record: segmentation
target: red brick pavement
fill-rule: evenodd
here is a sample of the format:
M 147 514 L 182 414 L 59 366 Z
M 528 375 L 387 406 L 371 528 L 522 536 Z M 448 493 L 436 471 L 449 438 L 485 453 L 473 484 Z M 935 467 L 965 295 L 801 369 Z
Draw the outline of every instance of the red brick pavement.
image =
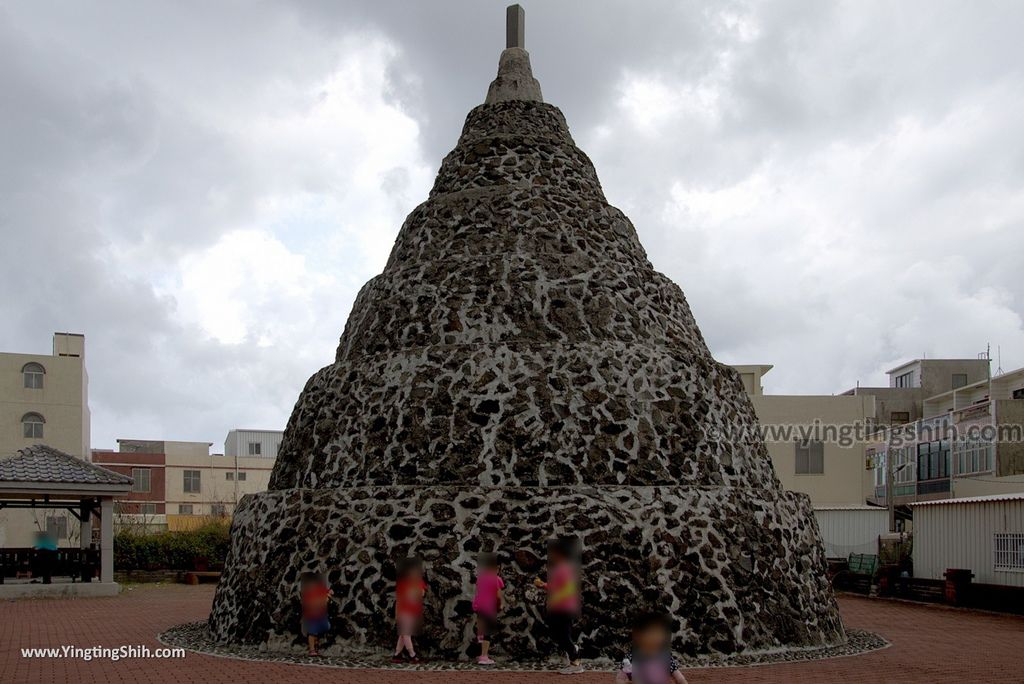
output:
M 0 603 L 0 684 L 156 683 L 237 684 L 252 682 L 334 682 L 344 684 L 362 682 L 410 684 L 414 682 L 467 684 L 505 682 L 524 684 L 565 681 L 561 675 L 535 673 L 423 673 L 315 668 L 266 662 L 249 662 L 192 654 L 180 660 L 122 660 L 117 662 L 21 658 L 21 647 L 146 645 L 157 649 L 156 634 L 171 625 L 201 619 L 208 613 L 212 598 L 212 588 L 150 585 L 131 589 L 115 599 L 27 600 Z M 839 602 L 847 625 L 876 631 L 892 641 L 892 648 L 866 655 L 788 665 L 687 671 L 687 676 L 693 684 L 773 682 L 864 682 L 879 683 L 1024 682 L 1024 618 L 843 596 Z M 611 674 L 591 673 L 569 679 L 580 684 L 611 683 Z

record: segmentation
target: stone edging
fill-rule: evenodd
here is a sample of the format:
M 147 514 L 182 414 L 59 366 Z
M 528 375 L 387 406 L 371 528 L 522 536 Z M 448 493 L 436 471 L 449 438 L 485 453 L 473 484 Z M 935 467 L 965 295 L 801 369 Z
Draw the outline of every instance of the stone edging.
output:
M 292 652 L 272 651 L 256 646 L 222 645 L 214 643 L 209 634 L 206 621 L 176 625 L 157 635 L 158 642 L 170 647 L 182 647 L 189 651 L 215 657 L 252 661 L 278 662 L 298 665 L 350 669 L 391 669 L 413 671 L 520 671 L 547 672 L 556 670 L 564 664 L 553 660 L 505 662 L 499 656 L 496 666 L 484 668 L 470 661 L 436 660 L 414 665 L 395 665 L 390 663 L 387 652 L 380 650 L 362 650 L 343 655 L 324 655 L 318 658 L 309 658 L 299 646 Z M 878 634 L 864 630 L 847 629 L 848 642 L 842 645 L 818 648 L 779 650 L 748 655 L 720 656 L 681 660 L 681 665 L 687 669 L 742 667 L 759 666 L 855 656 L 887 648 L 892 644 Z M 613 672 L 614 666 L 610 659 L 604 658 L 584 663 L 587 670 L 602 672 Z

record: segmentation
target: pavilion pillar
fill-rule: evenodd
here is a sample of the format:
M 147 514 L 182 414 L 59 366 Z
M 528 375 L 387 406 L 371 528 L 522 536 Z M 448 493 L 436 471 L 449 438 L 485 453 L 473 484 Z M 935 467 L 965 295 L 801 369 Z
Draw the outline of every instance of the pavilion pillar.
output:
M 100 580 L 104 583 L 113 583 L 113 501 L 112 497 L 102 497 L 100 509 L 101 525 L 100 544 L 101 566 Z
M 92 534 L 91 507 L 92 502 L 88 499 L 82 499 L 80 506 L 80 549 L 85 550 L 90 547 Z
M 80 564 L 80 578 L 82 582 L 90 582 L 93 577 L 93 570 L 89 560 L 89 549 L 91 544 L 92 530 L 91 509 L 93 504 L 92 500 L 83 498 L 80 503 L 79 515 L 80 513 L 80 549 L 82 554 Z

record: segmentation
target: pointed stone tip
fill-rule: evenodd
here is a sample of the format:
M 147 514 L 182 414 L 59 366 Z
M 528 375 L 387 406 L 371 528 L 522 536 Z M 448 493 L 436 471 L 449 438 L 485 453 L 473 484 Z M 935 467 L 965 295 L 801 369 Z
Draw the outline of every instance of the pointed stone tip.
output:
M 529 54 L 526 50 L 520 47 L 511 47 L 505 49 L 500 56 L 497 76 L 490 85 L 484 104 L 492 104 L 515 100 L 544 102 L 539 82 L 533 77 Z
M 521 6 L 516 3 L 507 7 L 506 14 L 506 48 L 510 48 L 517 47 L 525 49 L 525 12 Z

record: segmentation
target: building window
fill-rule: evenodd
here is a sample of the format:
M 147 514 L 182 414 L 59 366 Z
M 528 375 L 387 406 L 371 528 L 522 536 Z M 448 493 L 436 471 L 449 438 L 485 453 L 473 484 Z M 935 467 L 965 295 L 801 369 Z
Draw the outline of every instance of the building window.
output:
M 915 462 L 913 447 L 908 447 L 900 449 L 894 449 L 893 463 L 894 481 L 894 486 L 902 485 L 906 485 L 914 483 L 916 474 L 914 466 Z
M 823 442 L 816 440 L 803 440 L 795 442 L 795 447 L 796 465 L 795 470 L 796 474 L 823 474 L 824 470 L 823 465 L 823 456 L 824 446 Z
M 261 444 L 258 442 L 248 442 L 248 452 L 250 456 L 261 456 Z
M 178 508 L 179 514 L 184 515 L 193 515 L 193 504 L 179 504 Z
M 909 412 L 904 411 L 900 412 L 899 411 L 890 412 L 890 423 L 893 425 L 900 425 L 908 423 L 910 420 L 910 416 Z
M 211 515 L 214 516 L 222 517 L 226 515 L 226 508 L 224 504 L 211 504 Z
M 963 373 L 952 373 L 951 383 L 952 389 L 957 389 L 963 387 L 967 385 L 967 374 Z
M 141 503 L 139 507 L 141 514 L 146 514 L 151 515 L 157 512 L 155 503 Z
M 971 439 L 963 439 L 956 442 L 954 465 L 956 474 L 969 474 L 987 472 L 991 471 L 993 467 L 993 442 Z
M 48 516 L 46 519 L 46 529 L 47 535 L 56 540 L 68 539 L 68 521 L 66 517 L 62 516 Z
M 874 483 L 876 487 L 880 487 L 885 486 L 887 473 L 886 466 L 888 455 L 886 451 L 880 451 L 875 454 L 873 458 L 874 472 Z
M 1012 391 L 1012 399 L 1017 400 L 1024 399 L 1024 388 L 1019 388 Z
M 994 570 L 1013 571 L 1024 571 L 1024 533 L 997 533 L 993 535 L 994 565 Z
M 26 438 L 38 439 L 43 438 L 45 419 L 39 413 L 27 413 L 21 419 L 23 427 L 23 436 Z
M 226 475 L 226 480 L 231 481 L 235 480 L 234 479 L 234 472 L 232 471 L 228 471 L 224 474 Z
M 132 468 L 132 475 L 133 481 L 132 492 L 148 493 L 151 492 L 151 470 L 148 468 Z
M 898 388 L 908 388 L 913 387 L 914 373 L 915 372 L 912 371 L 896 376 L 894 386 Z
M 240 471 L 239 471 L 237 475 L 237 480 L 240 481 L 245 481 L 247 480 L 247 476 L 246 472 Z
M 186 493 L 201 493 L 201 471 L 197 470 L 183 470 L 183 491 Z
M 950 446 L 948 440 L 942 440 L 919 444 L 917 449 L 918 453 L 918 481 L 944 479 L 949 477 L 950 461 Z
M 24 383 L 24 387 L 30 389 L 42 389 L 45 370 L 42 365 L 35 363 L 28 363 L 23 366 L 22 370 Z

